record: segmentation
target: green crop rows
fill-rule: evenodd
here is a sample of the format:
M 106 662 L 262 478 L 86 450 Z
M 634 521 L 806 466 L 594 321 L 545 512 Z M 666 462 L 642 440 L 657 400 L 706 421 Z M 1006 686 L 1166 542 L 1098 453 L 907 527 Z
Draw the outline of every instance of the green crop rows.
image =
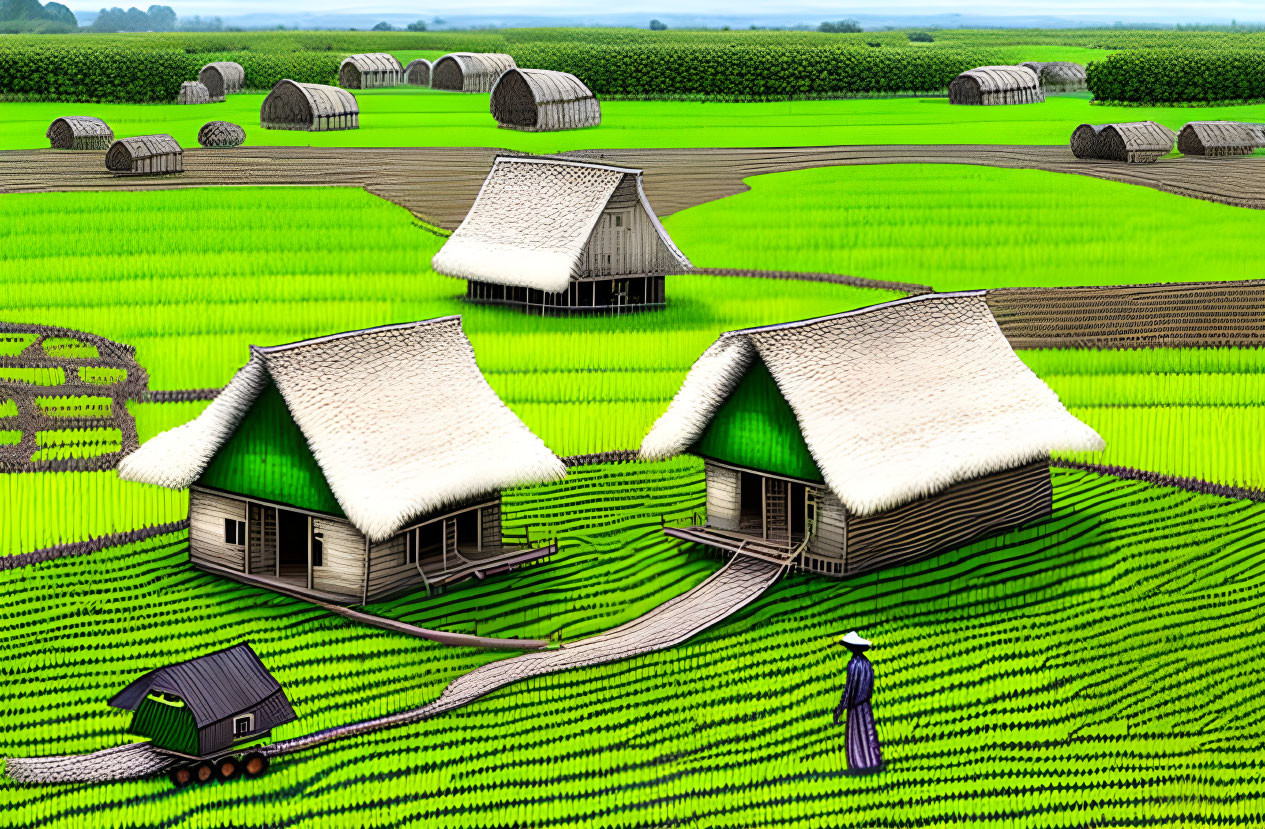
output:
M 415 819 L 450 826 L 571 825 L 661 825 L 680 818 L 711 826 L 861 826 L 972 821 L 988 826 L 1112 824 L 1146 816 L 1165 825 L 1247 823 L 1265 807 L 1258 756 L 1264 749 L 1254 667 L 1262 657 L 1254 632 L 1261 605 L 1264 506 L 1056 470 L 1056 514 L 1046 522 L 921 563 L 841 582 L 794 575 L 738 616 L 670 651 L 524 682 L 438 719 L 283 758 L 261 779 L 174 792 L 165 780 L 87 787 L 22 788 L 0 783 L 9 827 L 82 826 L 88 808 L 95 826 L 128 826 L 189 821 L 189 825 L 388 826 Z M 279 730 L 282 737 L 423 704 L 457 674 L 501 655 L 449 648 L 342 623 L 293 601 L 188 570 L 177 548 L 155 549 L 127 549 L 0 574 L 8 659 L 23 681 L 4 684 L 0 754 L 92 750 L 125 741 L 126 715 L 105 707 L 108 696 L 145 668 L 248 638 L 285 686 L 301 719 Z M 611 579 L 578 577 L 568 557 L 512 575 L 497 596 L 527 634 L 542 629 L 536 620 L 607 600 L 640 579 L 648 596 L 673 579 L 681 587 L 698 573 L 694 558 L 651 553 L 641 572 L 627 569 L 654 539 L 640 530 L 591 528 L 584 534 L 616 551 Z M 844 776 L 843 731 L 828 720 L 841 689 L 846 655 L 833 641 L 853 626 L 875 640 L 875 710 L 890 769 L 876 778 Z M 430 600 L 433 619 L 457 612 L 484 587 L 471 584 Z M 599 502 L 589 506 L 590 521 L 610 514 Z

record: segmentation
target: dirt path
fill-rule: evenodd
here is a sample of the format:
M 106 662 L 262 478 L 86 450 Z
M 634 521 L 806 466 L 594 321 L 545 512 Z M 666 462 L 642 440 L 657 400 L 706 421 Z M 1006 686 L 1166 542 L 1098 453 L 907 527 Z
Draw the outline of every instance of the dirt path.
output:
M 537 651 L 486 664 L 453 680 L 436 700 L 422 707 L 353 724 L 331 728 L 266 746 L 259 750 L 270 757 L 284 755 L 394 727 L 418 722 L 466 705 L 495 690 L 535 676 L 611 662 L 675 646 L 744 608 L 771 587 L 782 574 L 784 567 L 739 555 L 702 583 L 632 621 L 608 631 L 546 651 Z M 153 776 L 167 772 L 179 763 L 144 743 L 121 746 L 90 754 L 7 759 L 6 772 L 14 781 L 34 784 L 104 782 Z
M 0 192 L 136 189 L 164 189 L 218 185 L 358 186 L 411 210 L 419 218 L 445 229 L 455 229 L 469 209 L 495 155 L 504 151 L 487 148 L 341 148 L 251 147 L 230 150 L 185 150 L 185 174 L 154 178 L 116 177 L 105 172 L 101 152 L 74 153 L 34 150 L 0 152 Z M 804 148 L 599 150 L 570 152 L 562 155 L 647 169 L 646 191 L 661 216 L 746 190 L 743 177 L 808 168 L 856 164 L 931 163 L 968 164 L 1070 173 L 1152 187 L 1166 192 L 1238 206 L 1265 209 L 1265 158 L 1172 158 L 1152 164 L 1131 165 L 1118 162 L 1076 159 L 1062 146 L 864 145 Z

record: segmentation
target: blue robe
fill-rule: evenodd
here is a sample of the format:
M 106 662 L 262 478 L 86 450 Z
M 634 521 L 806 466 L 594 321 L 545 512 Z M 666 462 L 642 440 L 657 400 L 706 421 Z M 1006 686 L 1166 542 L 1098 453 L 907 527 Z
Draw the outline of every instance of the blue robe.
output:
M 879 771 L 884 766 L 871 706 L 874 676 L 872 664 L 862 653 L 855 653 L 848 664 L 845 690 L 836 713 L 836 720 L 841 709 L 846 709 L 846 753 L 849 772 L 860 773 Z

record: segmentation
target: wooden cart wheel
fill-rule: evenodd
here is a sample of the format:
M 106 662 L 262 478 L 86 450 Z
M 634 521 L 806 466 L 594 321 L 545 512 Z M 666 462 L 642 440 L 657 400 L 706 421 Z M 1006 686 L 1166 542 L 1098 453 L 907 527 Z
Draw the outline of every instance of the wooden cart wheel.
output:
M 175 769 L 171 771 L 169 777 L 174 786 L 178 788 L 182 788 L 188 785 L 193 779 L 193 771 L 192 767 L 184 766 Z
M 215 761 L 215 766 L 218 778 L 224 781 L 230 780 L 237 776 L 241 772 L 242 766 L 237 756 L 229 755 L 220 758 Z
M 244 774 L 248 777 L 256 777 L 262 775 L 267 769 L 269 765 L 269 761 L 267 757 L 257 752 L 253 752 L 245 756 L 243 763 L 243 768 Z
M 205 784 L 214 780 L 216 776 L 216 771 L 215 767 L 211 762 L 203 761 L 195 766 L 193 770 L 193 778 L 200 784 Z

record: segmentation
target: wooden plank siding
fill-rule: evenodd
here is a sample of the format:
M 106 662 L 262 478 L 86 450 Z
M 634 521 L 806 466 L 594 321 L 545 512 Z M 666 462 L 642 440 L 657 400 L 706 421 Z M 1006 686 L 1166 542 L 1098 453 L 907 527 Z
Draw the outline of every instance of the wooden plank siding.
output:
M 252 502 L 249 506 L 250 518 L 248 524 L 250 563 L 249 572 L 266 575 L 275 573 L 276 565 L 277 537 L 276 508 Z
M 482 534 L 481 539 L 483 552 L 494 553 L 504 549 L 502 537 L 501 503 L 499 499 L 493 504 L 482 508 L 480 517 Z
M 1048 458 L 1033 463 L 956 484 L 939 493 L 872 516 L 847 518 L 847 547 L 843 576 L 864 573 L 924 558 L 942 550 L 961 546 L 974 539 L 1008 530 L 1033 520 L 1047 516 L 1052 512 L 1052 488 Z
M 824 570 L 833 574 L 835 562 L 842 563 L 846 556 L 847 544 L 848 519 L 845 507 L 834 493 L 826 488 L 816 489 L 816 529 L 809 543 L 808 556 L 820 560 L 824 567 L 808 567 L 811 571 Z M 824 566 L 827 561 L 830 566 Z
M 605 207 L 584 249 L 582 271 L 572 276 L 581 279 L 654 273 L 671 267 L 671 259 L 652 222 L 637 194 L 635 176 L 626 174 Z
M 360 596 L 364 587 L 365 538 L 354 526 L 342 519 L 312 517 L 313 533 L 322 533 L 323 539 L 322 566 L 312 568 L 313 588 L 327 592 Z
M 224 520 L 246 521 L 246 501 L 194 489 L 190 493 L 189 515 L 190 523 L 189 541 L 191 562 L 205 562 L 240 571 L 245 569 L 245 544 L 230 545 L 226 541 Z
M 728 530 L 738 530 L 740 514 L 740 471 L 710 462 L 705 462 L 706 492 L 706 518 L 709 525 Z

